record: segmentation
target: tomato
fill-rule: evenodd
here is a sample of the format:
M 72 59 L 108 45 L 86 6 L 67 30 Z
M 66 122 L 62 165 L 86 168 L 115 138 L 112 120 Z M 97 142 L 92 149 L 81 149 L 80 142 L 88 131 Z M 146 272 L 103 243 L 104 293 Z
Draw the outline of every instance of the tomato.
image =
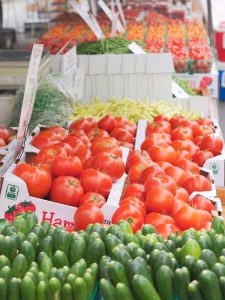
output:
M 120 148 L 118 143 L 114 138 L 110 137 L 106 137 L 104 138 L 98 138 L 94 140 L 90 148 L 91 152 L 92 150 L 92 155 L 95 155 L 99 153 L 100 152 L 109 152 L 121 157 L 122 157 L 122 153 L 121 148 Z
M 176 151 L 185 150 L 186 150 L 185 147 L 186 149 L 186 144 L 184 140 L 176 140 L 172 141 L 171 145 Z
M 94 118 L 88 117 L 90 118 L 81 118 L 83 119 L 76 120 L 70 124 L 69 129 L 70 132 L 76 131 L 77 129 L 81 129 L 85 131 L 86 132 L 88 132 L 90 129 L 98 127 L 97 126 L 97 122 Z
M 6 142 L 1 138 L 0 139 L 0 147 L 2 147 L 6 146 Z
M 120 202 L 120 206 L 122 206 L 128 204 L 135 206 L 142 214 L 144 218 L 146 215 L 146 211 L 144 203 L 138 198 L 134 196 L 128 196 L 130 197 L 123 198 Z
M 169 122 L 163 121 L 159 121 L 161 122 L 154 122 L 148 125 L 146 129 L 146 134 L 147 136 L 152 133 L 165 133 L 170 134 L 171 130 L 171 126 Z
M 113 129 L 118 128 L 122 128 L 129 132 L 132 136 L 135 136 L 136 134 L 137 126 L 134 124 L 130 125 L 132 124 L 125 124 L 123 125 L 118 125 Z M 110 134 L 111 136 L 111 131 Z
M 185 182 L 188 177 L 187 173 L 185 171 L 178 167 L 174 166 L 170 166 L 165 169 L 165 173 L 169 176 L 173 178 L 178 186 L 182 186 L 184 182 Z
M 145 162 L 141 163 L 138 163 L 134 165 L 129 169 L 128 176 L 130 183 L 140 183 L 141 176 L 144 169 L 145 170 L 149 165 L 149 164 Z
M 72 147 L 73 151 L 73 155 L 78 156 L 82 162 L 86 160 L 89 155 L 88 154 L 88 149 L 84 143 L 79 139 L 73 136 L 69 136 L 63 141 L 68 144 Z
M 87 135 L 85 134 L 80 134 L 80 133 L 76 131 L 71 133 L 70 132 L 69 136 L 72 136 L 77 138 L 81 140 L 86 146 L 86 147 L 90 147 L 91 144 L 89 139 Z
M 204 137 L 202 136 L 195 136 L 194 139 L 194 143 L 199 147 L 201 147 L 202 141 Z
M 194 173 L 200 174 L 200 170 L 198 165 L 195 163 L 185 159 L 180 158 L 173 164 L 178 167 L 184 170 L 185 171 L 190 171 Z
M 145 163 L 151 165 L 153 163 L 147 151 L 143 150 L 135 150 L 131 151 L 128 157 L 126 165 L 126 169 L 128 172 L 130 168 L 136 164 L 141 163 Z
M 107 197 L 110 192 L 112 185 L 112 179 L 108 175 L 101 172 L 97 170 L 93 169 L 85 169 L 87 170 L 83 170 L 80 177 L 81 184 L 85 192 L 93 192 L 98 193 L 104 196 L 105 197 Z
M 149 212 L 145 218 L 144 223 L 146 224 L 150 224 L 155 227 L 156 227 L 161 224 L 167 223 L 174 224 L 175 226 L 175 222 L 173 218 L 169 216 L 159 213 L 155 212 L 151 212 L 150 214 Z
M 113 128 L 117 126 L 117 122 L 114 117 L 110 115 L 106 115 L 106 116 L 99 120 L 98 123 L 98 127 L 109 132 L 113 130 Z
M 198 130 L 199 126 L 198 122 L 196 121 L 189 120 L 187 119 L 188 120 L 183 120 L 179 122 L 179 127 L 190 127 L 192 130 L 194 135 L 195 130 Z
M 214 133 L 214 130 L 212 126 L 206 125 L 199 125 L 198 129 L 196 131 L 195 129 L 194 136 L 206 136 L 210 134 Z
M 196 230 L 200 231 L 200 230 L 204 229 L 208 230 L 207 231 L 211 229 L 212 223 L 213 222 L 206 222 L 199 224 L 196 228 Z
M 28 189 L 29 195 L 33 197 L 42 198 L 46 197 L 50 189 L 52 183 L 52 179 L 50 174 L 46 171 L 35 166 L 26 163 L 22 163 L 18 165 L 17 165 L 14 171 L 13 172 L 16 176 L 20 177 L 26 184 Z
M 88 192 L 84 194 L 81 197 L 79 202 L 79 206 L 80 206 L 86 203 L 91 203 L 97 205 L 100 209 L 106 202 L 105 197 L 100 194 L 91 192 Z
M 198 175 L 192 175 L 194 176 L 190 177 L 184 182 L 183 187 L 184 188 L 186 189 L 189 194 L 190 194 L 195 191 L 210 191 L 212 188 L 212 186 L 209 180 L 205 177 L 201 175 L 197 174 Z
M 49 146 L 41 150 L 40 151 L 37 155 L 36 158 L 36 162 L 39 163 L 51 164 L 56 158 L 63 157 L 67 156 L 67 151 L 63 148 L 57 145 L 57 144 L 55 145 Z
M 158 164 L 158 165 L 164 172 L 165 174 L 165 169 L 168 167 L 172 166 L 172 164 L 168 162 L 164 161 L 160 161 L 156 163 Z
M 125 205 L 120 206 L 114 213 L 112 217 L 112 223 L 115 224 L 122 220 L 126 220 L 131 226 L 134 234 L 136 231 L 141 229 L 144 223 L 144 219 L 142 214 L 139 210 L 139 209 L 134 206 L 129 204 L 125 204 Z
M 201 125 L 210 125 L 208 126 L 212 125 L 211 126 L 213 125 L 213 121 L 210 119 L 204 118 L 200 118 L 202 119 L 197 119 L 197 122 Z
M 191 205 L 195 208 L 205 210 L 209 212 L 210 214 L 215 209 L 213 203 L 208 199 L 203 196 L 199 195 L 196 195 L 191 201 Z
M 174 129 L 171 132 L 171 138 L 173 141 L 176 140 L 193 140 L 193 133 L 191 128 L 189 127 L 178 127 Z
M 87 158 L 83 163 L 83 169 L 88 169 L 92 168 L 92 164 L 94 157 L 95 156 L 91 156 Z
M 212 223 L 213 218 L 211 214 L 207 211 L 202 209 L 197 209 L 196 211 L 198 212 L 199 216 L 199 222 L 198 226 L 199 225 L 203 223 L 210 222 Z
M 54 138 L 54 134 L 50 131 L 42 132 L 41 132 L 34 137 L 31 142 L 31 146 L 32 145 L 41 150 L 45 148 L 46 147 L 50 146 L 59 142 L 60 141 Z
M 156 227 L 156 230 L 158 234 L 163 236 L 165 240 L 166 239 L 167 239 L 170 234 L 176 232 L 180 233 L 180 229 L 176 226 L 175 225 L 166 223 L 167 224 L 162 224 Z
M 129 148 L 131 150 L 135 149 L 134 148 L 134 144 L 124 141 L 119 141 L 119 145 L 123 147 Z
M 180 122 L 181 122 L 188 119 L 187 118 L 186 116 L 175 116 L 177 117 L 172 117 L 169 121 L 173 129 L 179 126 Z
M 197 163 L 200 167 L 202 167 L 207 159 L 212 158 L 214 156 L 213 153 L 207 150 L 203 150 L 198 152 L 193 156 L 193 162 Z
M 123 118 L 124 117 L 115 117 L 115 119 L 118 127 L 119 126 L 122 125 L 120 126 L 127 125 L 128 124 L 129 126 L 129 121 L 128 120 Z
M 188 205 L 183 201 L 175 198 L 173 206 L 171 215 L 173 216 L 180 210 L 184 207 Z
M 110 176 L 113 182 L 117 181 L 124 173 L 125 171 L 125 166 L 123 161 L 121 157 L 105 152 L 100 152 L 93 158 L 92 163 L 92 167 L 97 170 L 102 171 L 100 172 L 106 173 Z
M 164 144 L 160 144 L 162 145 L 156 145 L 151 147 L 148 151 L 149 154 L 153 161 L 157 162 L 160 161 L 165 161 L 171 163 L 175 162 L 176 158 L 177 160 L 176 151 L 170 145 Z
M 121 127 L 115 127 L 111 130 L 110 135 L 110 136 L 115 138 L 120 141 L 126 141 L 130 143 L 134 143 L 134 137 L 130 132 L 125 129 Z
M 68 135 L 67 130 L 63 128 L 60 126 L 54 126 L 44 129 L 44 132 L 52 132 L 57 136 L 59 140 L 63 140 Z
M 55 144 L 60 147 L 65 149 L 68 156 L 72 156 L 73 154 L 73 149 L 72 148 L 69 144 L 62 142 Z
M 177 226 L 182 230 L 186 230 L 192 227 L 196 229 L 199 224 L 199 219 L 200 219 L 198 211 L 189 206 L 185 206 L 179 210 L 174 216 L 175 221 Z
M 154 117 L 153 121 L 156 122 L 166 121 L 169 122 L 169 118 L 163 115 L 159 115 L 155 117 Z
M 152 212 L 150 211 L 157 212 L 164 214 L 171 214 L 173 208 L 174 198 L 173 194 L 169 191 L 165 189 L 157 187 L 155 188 L 154 188 L 148 193 L 146 197 L 145 204 L 147 211 L 148 212 Z
M 109 137 L 109 136 L 108 132 L 102 129 L 96 128 L 94 128 L 89 131 L 87 133 L 88 138 L 92 141 L 94 138 L 99 137 Z
M 22 212 L 23 212 L 21 207 L 16 207 L 16 205 L 12 205 L 14 206 L 9 207 L 11 206 L 8 206 L 8 210 L 6 212 L 5 210 L 4 217 L 4 218 L 8 220 L 10 222 L 12 222 L 17 215 L 18 214 Z
M 149 177 L 146 179 L 145 184 L 145 193 L 147 194 L 153 188 L 158 187 L 166 189 L 172 193 L 174 195 L 175 195 L 177 186 L 175 181 L 172 177 L 168 176 L 165 174 L 156 174 L 155 176 Z
M 71 233 L 75 231 L 75 227 L 72 225 L 70 226 L 66 226 L 65 229 L 68 233 Z
M 0 127 L 0 138 L 4 140 L 5 143 L 8 143 L 10 136 L 9 130 L 6 128 Z
M 128 185 L 125 189 L 123 194 L 123 198 L 125 198 L 131 196 L 137 197 L 139 200 L 144 201 L 145 196 L 144 185 L 136 183 L 135 183 Z
M 146 168 L 147 169 L 144 169 L 141 175 L 140 179 L 140 183 L 144 184 L 148 177 L 152 177 L 156 175 L 161 175 L 166 173 L 156 164 L 155 164 L 151 166 Z
M 51 201 L 64 204 L 67 205 L 74 206 L 78 206 L 80 198 L 84 193 L 84 191 L 81 185 L 79 180 L 77 178 L 70 176 L 60 176 L 56 178 L 53 181 L 50 193 L 50 197 Z
M 55 159 L 52 163 L 52 167 L 51 169 L 53 176 L 60 176 L 64 175 L 77 177 L 80 176 L 82 169 L 83 169 L 82 164 L 79 158 L 75 156 L 68 156 L 64 157 L 60 157 Z
M 176 193 L 175 195 L 175 199 L 178 199 L 184 202 L 189 203 L 190 201 L 189 195 L 187 191 L 183 188 L 181 187 L 177 187 Z
M 148 151 L 152 146 L 156 145 L 165 144 L 165 143 L 169 144 L 171 143 L 171 139 L 169 134 L 161 133 L 153 133 L 149 135 L 142 144 L 141 147 L 142 150 L 144 150 Z
M 201 146 L 201 150 L 207 150 L 213 153 L 214 156 L 221 154 L 223 147 L 223 142 L 221 138 L 220 137 L 212 136 L 205 136 L 202 141 Z
M 96 224 L 94 223 L 103 224 L 104 222 L 104 217 L 103 213 L 100 208 L 96 205 L 91 203 L 86 203 L 82 205 L 76 210 L 74 217 L 75 229 L 78 230 L 86 230 L 87 226 L 90 224 Z
M 21 202 L 16 205 L 17 209 L 18 209 L 23 212 L 27 212 L 30 211 L 35 212 L 36 210 L 36 206 L 30 201 L 25 201 Z

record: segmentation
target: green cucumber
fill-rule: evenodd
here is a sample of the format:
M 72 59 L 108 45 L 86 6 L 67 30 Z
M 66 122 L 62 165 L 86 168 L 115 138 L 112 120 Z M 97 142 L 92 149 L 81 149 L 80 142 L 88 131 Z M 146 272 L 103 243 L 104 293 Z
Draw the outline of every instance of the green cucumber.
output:
M 122 283 L 118 283 L 116 286 L 116 290 L 115 288 L 116 294 L 116 299 L 119 300 L 134 300 L 134 298 L 131 291 L 127 286 Z
M 116 292 L 115 288 L 112 283 L 108 280 L 104 278 L 103 277 L 100 281 L 100 289 L 101 295 L 102 295 L 104 300 L 114 300 L 118 299 L 116 297 Z
M 29 276 L 24 276 L 21 282 L 22 299 L 25 300 L 36 300 L 36 288 L 32 280 Z
M 133 277 L 132 282 L 132 287 L 134 291 L 136 296 L 135 299 L 142 300 L 161 300 L 160 296 L 159 295 L 150 281 L 143 276 L 139 274 L 137 274 Z
M 46 281 L 40 281 L 37 286 L 37 292 L 36 290 L 37 296 L 37 300 L 48 300 L 48 286 Z
M 73 286 L 73 294 L 75 299 L 78 300 L 89 300 L 88 298 L 88 294 L 87 287 L 86 283 L 84 279 L 80 277 L 79 277 L 75 279 Z
M 203 270 L 200 274 L 198 280 L 199 278 L 200 288 L 202 293 L 205 299 L 206 300 L 223 300 L 222 291 L 221 293 L 220 285 L 219 281 L 217 277 L 212 271 L 208 270 Z
M 157 290 L 162 300 L 174 300 L 175 298 L 175 292 L 173 287 L 173 283 L 174 273 L 171 269 L 171 268 L 166 265 L 162 265 L 156 272 L 155 280 L 156 284 Z

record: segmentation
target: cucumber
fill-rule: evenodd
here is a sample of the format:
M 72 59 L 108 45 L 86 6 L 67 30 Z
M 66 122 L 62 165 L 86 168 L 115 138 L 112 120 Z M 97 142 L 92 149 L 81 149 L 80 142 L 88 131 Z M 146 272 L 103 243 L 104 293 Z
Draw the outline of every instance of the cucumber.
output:
M 205 300 L 222 300 L 223 298 L 222 293 L 220 287 L 219 281 L 217 277 L 212 271 L 208 270 L 204 270 L 200 273 L 199 278 L 200 288 Z

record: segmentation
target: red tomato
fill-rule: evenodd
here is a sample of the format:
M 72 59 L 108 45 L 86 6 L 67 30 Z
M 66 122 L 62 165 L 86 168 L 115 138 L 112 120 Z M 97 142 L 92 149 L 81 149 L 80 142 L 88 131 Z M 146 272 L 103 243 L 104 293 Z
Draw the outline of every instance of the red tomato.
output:
M 149 177 L 154 177 L 156 175 L 161 175 L 166 173 L 156 164 L 155 164 L 151 166 L 146 168 L 147 169 L 144 169 L 141 175 L 140 179 L 140 183 L 145 184 L 145 182 L 148 178 Z
M 172 193 L 174 196 L 176 193 L 177 186 L 175 181 L 172 177 L 168 176 L 165 174 L 156 174 L 156 175 L 152 177 L 148 177 L 145 182 L 145 193 L 148 194 L 153 188 L 158 187 L 165 189 L 166 189 Z
M 134 234 L 136 231 L 141 229 L 144 223 L 144 219 L 142 214 L 139 210 L 139 209 L 134 206 L 130 204 L 126 204 L 119 207 L 114 213 L 112 217 L 112 222 L 113 224 L 117 224 L 119 221 L 124 220 L 128 221 L 132 228 Z
M 207 231 L 211 229 L 212 223 L 213 222 L 207 222 L 199 224 L 196 228 L 196 230 L 200 231 L 202 229 L 206 229 Z
M 100 208 L 96 205 L 91 203 L 86 203 L 82 205 L 76 210 L 74 217 L 75 229 L 78 230 L 86 230 L 86 228 L 89 224 L 93 224 L 97 223 L 102 224 L 104 223 L 104 217 L 103 213 Z
M 129 121 L 128 120 L 123 118 L 124 117 L 115 117 L 116 123 L 117 121 L 117 126 L 123 125 L 121 126 L 126 125 L 128 124 L 129 126 Z
M 214 156 L 213 153 L 207 150 L 203 150 L 198 152 L 193 156 L 192 160 L 193 158 L 193 162 L 197 163 L 200 167 L 202 167 L 207 159 L 212 158 Z
M 184 188 L 186 189 L 189 194 L 190 194 L 195 191 L 210 191 L 212 188 L 212 186 L 209 180 L 205 177 L 201 175 L 197 174 L 198 175 L 192 175 L 194 176 L 190 177 L 184 182 L 183 187 Z
M 199 126 L 198 122 L 197 121 L 187 120 L 189 119 L 181 121 L 179 123 L 179 127 L 190 127 L 192 130 L 194 135 L 195 130 L 198 130 Z
M 137 128 L 137 127 L 134 123 L 133 125 L 129 124 L 125 124 L 123 125 L 118 125 L 113 129 L 118 128 L 122 128 L 129 132 L 132 136 L 135 136 Z M 111 136 L 111 133 L 110 134 Z
M 89 157 L 84 161 L 83 165 L 83 169 L 88 169 L 92 168 L 92 164 L 94 157 L 95 156 L 91 156 Z
M 37 155 L 36 158 L 36 162 L 39 163 L 51 164 L 56 158 L 63 157 L 67 156 L 67 151 L 63 148 L 57 145 L 51 145 L 53 146 L 49 146 L 41 150 L 40 151 Z
M 112 154 L 105 152 L 100 152 L 93 158 L 92 163 L 92 167 L 97 170 L 102 171 L 100 172 L 106 173 L 110 176 L 113 182 L 117 181 L 124 173 L 125 171 L 125 166 L 123 161 L 122 158 Z
M 106 116 L 102 118 L 102 119 L 98 121 L 98 127 L 109 132 L 113 130 L 113 128 L 117 126 L 117 122 L 114 117 L 113 117 L 110 115 L 106 115 Z
M 148 153 L 149 152 L 147 152 L 143 150 L 134 150 L 132 151 L 131 151 L 128 157 L 126 165 L 126 170 L 129 171 L 131 167 L 135 165 L 136 164 L 141 163 L 145 163 L 151 165 L 152 161 Z
M 51 170 L 53 175 L 56 176 L 60 176 L 64 175 L 77 177 L 80 176 L 82 169 L 83 169 L 82 164 L 79 158 L 75 156 L 67 156 L 65 157 L 61 157 L 57 158 L 52 162 L 52 166 Z
M 200 174 L 200 171 L 199 166 L 195 163 L 185 159 L 179 158 L 181 159 L 179 159 L 175 162 L 175 166 L 176 166 L 184 170 L 185 171 L 190 171 L 194 173 Z
M 159 122 L 164 121 L 169 122 L 169 118 L 165 116 L 161 115 L 157 115 L 159 116 L 154 117 L 153 121 L 155 122 Z
M 78 156 L 83 163 L 88 156 L 88 149 L 84 143 L 79 139 L 73 136 L 69 136 L 63 141 L 68 144 L 72 147 L 73 151 L 73 155 Z
M 176 140 L 193 140 L 193 133 L 191 128 L 189 127 L 178 127 L 174 129 L 171 132 L 171 137 L 173 141 Z
M 122 151 L 118 143 L 114 138 L 110 137 L 106 137 L 104 138 L 98 138 L 94 140 L 91 146 L 90 150 L 92 151 L 92 155 L 95 155 L 99 153 L 100 152 L 109 152 L 121 157 L 122 157 Z
M 203 196 L 199 195 L 196 195 L 191 201 L 191 205 L 195 208 L 205 210 L 209 212 L 210 214 L 214 210 L 214 206 L 212 202 L 208 199 Z
M 31 164 L 39 168 L 40 169 L 44 170 L 48 172 L 52 175 L 51 166 L 51 164 L 43 163 L 33 163 L 29 162 L 29 164 Z
M 194 138 L 194 142 L 197 146 L 201 148 L 202 141 L 204 137 L 202 136 L 195 136 Z
M 88 132 L 90 129 L 98 127 L 97 126 L 97 122 L 94 118 L 88 117 L 90 118 L 85 118 L 77 120 L 76 120 L 70 124 L 69 129 L 70 132 L 76 131 L 77 129 L 81 129 L 85 131 L 86 132 Z
M 211 214 L 207 211 L 202 209 L 197 209 L 196 211 L 198 212 L 199 216 L 199 222 L 198 226 L 199 225 L 203 223 L 210 222 L 212 223 L 213 218 Z
M 134 196 L 128 196 L 130 197 L 123 198 L 120 202 L 120 206 L 128 204 L 133 205 L 138 208 L 141 213 L 142 213 L 143 217 L 147 216 L 146 215 L 146 211 L 144 203 L 138 198 Z
M 145 169 L 149 166 L 148 163 L 144 162 L 142 163 L 138 163 L 134 165 L 129 169 L 128 176 L 130 183 L 140 183 L 140 179 L 143 171 Z
M 167 239 L 170 234 L 176 232 L 180 233 L 180 229 L 176 226 L 175 225 L 166 223 L 167 224 L 162 224 L 156 227 L 156 229 L 157 233 L 163 236 L 165 240 L 166 239 Z
M 213 125 L 213 121 L 210 119 L 204 118 L 200 118 L 202 119 L 197 119 L 197 122 L 201 125 L 210 125 L 208 126 L 212 125 L 211 126 Z
M 72 136 L 77 138 L 81 140 L 86 146 L 86 147 L 90 147 L 91 144 L 89 139 L 87 135 L 85 134 L 80 134 L 80 133 L 76 131 L 71 133 L 70 132 L 69 136 Z
M 10 134 L 7 128 L 0 127 L 0 138 L 4 140 L 5 143 L 8 143 L 10 136 Z
M 62 136 L 61 137 L 60 139 L 63 139 L 68 135 L 67 130 L 60 126 L 51 126 L 53 127 L 49 127 L 43 130 L 46 132 L 50 131 L 58 134 Z
M 106 202 L 105 197 L 100 194 L 91 192 L 88 192 L 84 194 L 81 197 L 79 202 L 79 206 L 80 206 L 86 203 L 91 203 L 97 205 L 100 209 Z
M 172 211 L 171 215 L 173 216 L 180 210 L 184 207 L 188 205 L 183 201 L 175 198 Z
M 121 127 L 115 127 L 111 130 L 110 135 L 110 136 L 115 138 L 120 141 L 126 141 L 130 143 L 134 143 L 134 137 L 130 132 L 125 129 Z
M 192 156 L 191 156 L 190 152 L 189 152 L 186 150 L 178 150 L 180 151 L 176 151 L 178 160 L 180 158 L 181 158 L 189 160 L 192 160 Z
M 35 212 L 36 210 L 36 206 L 30 201 L 26 201 L 26 200 L 22 202 L 21 202 L 16 205 L 17 209 L 18 209 L 23 212 L 28 212 L 30 211 Z
M 159 213 L 155 212 L 151 212 L 150 214 L 149 212 L 145 218 L 144 223 L 146 224 L 150 224 L 156 228 L 159 225 L 166 223 L 174 224 L 175 226 L 175 222 L 173 218 L 169 216 Z
M 177 158 L 176 153 L 176 151 L 170 145 L 164 144 L 160 144 L 162 145 L 156 145 L 151 147 L 148 151 L 149 154 L 153 161 L 157 162 L 160 161 L 165 161 L 170 163 L 174 163 Z
M 73 149 L 72 148 L 69 144 L 62 142 L 58 143 L 55 145 L 62 147 L 60 148 L 64 148 L 65 149 L 68 156 L 72 156 L 73 154 Z
M 215 156 L 221 154 L 223 147 L 223 142 L 221 138 L 220 137 L 210 136 L 205 136 L 202 141 L 201 145 L 201 149 L 203 150 L 207 150 L 213 153 Z
M 112 180 L 108 175 L 94 169 L 87 169 L 82 171 L 80 179 L 81 183 L 82 186 L 85 192 L 93 192 L 98 193 L 104 196 L 105 197 L 107 197 L 110 192 L 112 185 Z
M 51 201 L 64 204 L 67 205 L 74 206 L 78 206 L 81 197 L 84 193 L 83 189 L 78 179 L 71 176 L 60 176 L 53 180 L 53 181 L 50 193 L 50 197 Z
M 190 201 L 189 195 L 187 191 L 183 188 L 181 187 L 177 187 L 176 193 L 175 195 L 175 199 L 178 199 L 184 202 L 189 203 Z
M 131 143 L 124 141 L 119 141 L 119 145 L 123 147 L 130 148 L 128 149 L 133 150 L 134 149 L 134 145 Z
M 212 126 L 206 125 L 199 125 L 199 127 L 195 130 L 193 134 L 195 135 L 193 136 L 206 136 L 213 133 L 214 132 L 214 128 L 213 130 Z
M 144 185 L 136 183 L 135 183 L 128 185 L 125 189 L 123 194 L 123 198 L 130 197 L 128 196 L 132 196 L 136 197 L 142 201 L 144 201 L 145 195 L 144 189 Z
M 109 136 L 108 132 L 102 129 L 98 128 L 94 128 L 92 129 L 89 131 L 88 131 L 87 135 L 91 142 L 94 138 L 99 137 L 109 137 Z
M 198 211 L 189 206 L 185 206 L 179 210 L 174 216 L 175 221 L 177 226 L 182 230 L 186 230 L 192 227 L 193 228 L 197 228 L 197 227 L 199 224 L 199 219 L 200 219 Z
M 172 141 L 171 145 L 176 151 L 185 150 L 186 150 L 185 147 L 186 149 L 186 144 L 184 140 L 176 140 Z
M 175 116 L 177 117 L 172 117 L 169 121 L 173 129 L 179 126 L 180 122 L 181 122 L 188 119 L 187 118 L 186 116 Z
M 149 135 L 142 144 L 141 147 L 142 150 L 146 150 L 147 151 L 153 146 L 167 143 L 170 144 L 171 142 L 170 136 L 169 134 L 159 133 L 153 133 Z
M 182 186 L 185 181 L 187 180 L 188 176 L 186 172 L 180 168 L 175 166 L 170 166 L 165 169 L 165 173 L 169 176 L 173 178 L 178 186 Z
M 1 138 L 0 139 L 0 147 L 2 147 L 6 146 L 6 142 Z
M 16 205 L 14 205 L 10 207 L 11 206 L 9 206 L 7 211 L 5 211 L 4 216 L 4 218 L 8 220 L 10 222 L 12 222 L 17 215 L 18 214 L 22 212 L 22 208 L 20 207 L 16 207 Z
M 152 133 L 165 133 L 170 134 L 171 130 L 171 126 L 169 122 L 163 121 L 159 121 L 161 122 L 154 122 L 148 125 L 146 129 L 146 134 L 147 136 Z
M 54 138 L 54 134 L 50 131 L 45 131 L 38 134 L 32 139 L 31 144 L 32 145 L 41 150 L 45 148 L 46 147 L 50 146 L 59 142 L 59 140 L 55 139 Z
M 171 214 L 173 208 L 174 198 L 173 194 L 169 191 L 165 189 L 157 187 L 155 188 L 154 188 L 148 193 L 146 197 L 145 204 L 147 211 L 148 212 L 152 212 L 150 211 L 157 212 L 164 214 Z
M 26 184 L 28 189 L 29 195 L 33 197 L 42 198 L 46 197 L 50 189 L 52 183 L 52 179 L 50 174 L 46 171 L 35 166 L 26 163 L 22 163 L 18 165 L 17 165 L 13 173 L 17 176 L 21 178 Z
M 172 164 L 168 162 L 164 161 L 160 161 L 156 163 L 158 164 L 158 165 L 164 172 L 165 174 L 165 169 L 168 167 L 172 166 Z

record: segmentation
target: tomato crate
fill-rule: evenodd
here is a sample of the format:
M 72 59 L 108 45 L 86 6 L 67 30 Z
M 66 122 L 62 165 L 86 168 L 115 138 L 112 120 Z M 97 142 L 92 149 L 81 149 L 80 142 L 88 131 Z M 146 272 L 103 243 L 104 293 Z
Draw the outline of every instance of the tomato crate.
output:
M 189 63 L 189 71 L 191 74 L 194 73 L 210 73 L 212 68 L 213 60 L 211 59 L 207 59 L 209 60 L 190 60 Z
M 189 60 L 187 59 L 182 60 L 180 59 L 174 59 L 174 67 L 176 72 L 179 73 L 187 73 L 189 69 Z

